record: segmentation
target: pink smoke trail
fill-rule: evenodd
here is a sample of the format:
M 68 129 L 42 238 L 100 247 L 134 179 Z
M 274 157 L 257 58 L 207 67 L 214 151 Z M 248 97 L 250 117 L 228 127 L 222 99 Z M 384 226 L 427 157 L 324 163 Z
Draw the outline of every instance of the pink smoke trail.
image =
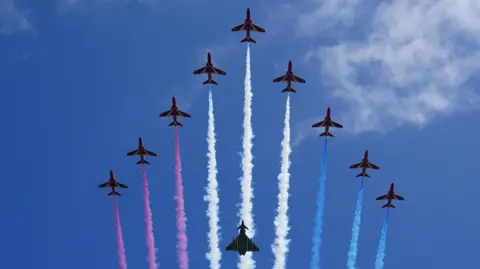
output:
M 122 233 L 120 220 L 117 202 L 115 195 L 114 198 L 114 209 L 115 213 L 116 233 L 116 237 L 118 250 L 119 262 L 119 268 L 122 269 L 127 269 L 125 250 Z
M 188 269 L 187 237 L 186 232 L 186 220 L 184 207 L 183 186 L 182 182 L 181 165 L 181 161 L 179 147 L 178 129 L 175 126 L 175 166 L 176 188 L 176 196 L 177 206 L 176 211 L 177 215 L 176 219 L 177 229 L 177 256 L 180 269 Z
M 146 233 L 148 252 L 148 258 L 147 258 L 149 265 L 149 269 L 157 269 L 158 265 L 156 262 L 156 250 L 154 246 L 153 224 L 152 223 L 149 195 L 148 185 L 147 181 L 146 172 L 144 165 L 142 165 L 143 188 L 144 194 L 144 202 L 146 226 Z

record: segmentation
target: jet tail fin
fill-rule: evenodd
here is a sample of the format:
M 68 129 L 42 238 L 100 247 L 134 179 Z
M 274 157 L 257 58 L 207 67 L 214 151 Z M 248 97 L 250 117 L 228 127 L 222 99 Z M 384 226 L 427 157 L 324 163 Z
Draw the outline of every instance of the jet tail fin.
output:
M 360 176 L 365 177 L 369 177 L 367 178 L 371 177 L 365 172 L 364 174 L 363 172 L 355 176 L 358 177 L 362 177 Z
M 294 88 L 288 87 L 281 91 L 282 93 L 285 92 L 291 92 L 296 93 L 296 90 L 292 89 Z
M 240 44 L 241 43 L 249 42 L 257 44 L 256 43 L 256 41 L 249 36 L 248 36 L 242 40 L 241 40 Z
M 108 196 L 114 195 L 114 196 L 118 195 L 116 196 L 121 196 L 121 194 L 116 191 L 113 191 L 109 193 Z
M 151 164 L 149 162 L 143 159 L 139 160 L 136 164 Z
M 176 121 L 172 121 L 168 126 L 179 126 L 183 127 L 183 124 L 179 123 L 181 122 Z
M 320 133 L 320 137 L 323 136 L 327 136 L 334 137 L 333 134 L 329 133 L 331 132 L 326 131 L 324 132 L 321 134 Z
M 396 207 L 392 204 L 388 204 L 388 203 L 382 206 L 382 208 L 390 207 L 388 208 L 392 207 L 390 208 L 394 208 Z
M 218 85 L 218 83 L 212 79 L 207 79 L 207 80 L 203 82 L 203 85 L 207 84 L 211 84 Z

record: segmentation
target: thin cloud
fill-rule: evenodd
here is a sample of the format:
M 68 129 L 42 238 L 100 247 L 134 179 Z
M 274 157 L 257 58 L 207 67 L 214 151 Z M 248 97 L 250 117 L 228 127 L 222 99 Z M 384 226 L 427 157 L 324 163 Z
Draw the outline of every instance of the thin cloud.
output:
M 0 0 L 0 34 L 5 35 L 9 35 L 14 33 L 19 32 L 33 31 L 33 28 L 29 21 L 27 20 L 26 15 L 27 12 L 23 12 L 19 10 L 15 4 L 15 0 Z
M 346 126 L 345 131 L 356 133 L 375 131 L 385 132 L 405 124 L 422 127 L 437 117 L 451 114 L 458 111 L 479 108 L 480 98 L 471 85 L 476 73 L 480 68 L 480 53 L 476 51 L 480 43 L 480 2 L 472 0 L 456 1 L 445 0 L 427 1 L 405 0 L 394 0 L 377 6 L 372 13 L 358 18 L 365 27 L 366 34 L 360 37 L 356 34 L 338 41 L 335 45 L 326 47 L 318 46 L 307 53 L 319 68 L 319 73 L 324 84 L 330 88 L 333 95 L 347 105 L 344 113 L 339 115 L 339 120 Z M 344 0 L 346 6 L 332 5 L 326 0 L 319 11 L 309 12 L 300 16 L 299 24 L 304 31 L 304 36 L 312 36 L 312 29 L 322 29 L 321 23 L 327 18 L 340 15 L 339 20 L 351 20 L 357 16 L 356 10 L 364 10 L 363 5 L 371 5 L 371 1 Z M 360 27 L 343 24 L 344 28 Z

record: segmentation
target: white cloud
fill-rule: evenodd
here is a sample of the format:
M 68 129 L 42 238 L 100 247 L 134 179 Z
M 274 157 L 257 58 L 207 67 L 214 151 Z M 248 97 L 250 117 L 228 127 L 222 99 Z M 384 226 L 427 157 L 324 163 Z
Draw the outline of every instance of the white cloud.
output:
M 322 30 L 324 30 L 340 24 L 347 26 L 351 26 L 355 17 L 355 8 L 362 0 L 309 0 L 306 6 L 307 11 L 298 17 L 298 22 L 299 28 L 297 28 L 297 33 L 301 36 L 307 36 L 311 37 L 320 34 Z
M 116 3 L 128 3 L 132 2 L 143 3 L 148 4 L 154 6 L 163 0 L 57 0 L 59 4 L 61 13 L 62 12 L 66 12 L 70 11 L 83 12 L 90 7 L 103 4 Z
M 32 26 L 27 19 L 24 12 L 19 11 L 16 6 L 14 0 L 0 0 L 0 34 L 8 35 L 14 33 L 18 31 L 28 31 L 33 30 Z
M 357 10 L 366 10 L 361 6 L 373 4 L 368 0 L 348 0 L 336 1 L 330 0 L 318 4 L 320 8 L 299 17 L 298 24 L 303 31 L 301 35 L 310 37 L 322 33 L 324 20 L 338 16 L 335 22 L 351 22 L 342 26 L 359 28 L 359 23 L 365 26 L 366 34 L 352 33 L 350 39 L 338 40 L 336 45 L 325 47 L 319 46 L 306 54 L 321 65 L 320 75 L 323 81 L 329 88 L 335 97 L 347 103 L 348 107 L 340 119 L 347 129 L 355 133 L 374 130 L 384 132 L 405 124 L 409 124 L 421 127 L 439 115 L 448 115 L 458 110 L 478 108 L 480 99 L 469 81 L 476 79 L 475 74 L 480 68 L 480 2 L 475 0 L 395 0 L 378 4 L 371 14 L 364 14 L 360 17 L 355 18 Z

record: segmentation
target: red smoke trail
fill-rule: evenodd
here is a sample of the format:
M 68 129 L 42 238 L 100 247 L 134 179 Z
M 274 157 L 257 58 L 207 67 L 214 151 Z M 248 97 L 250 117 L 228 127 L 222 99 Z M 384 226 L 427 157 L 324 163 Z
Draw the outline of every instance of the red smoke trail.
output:
M 149 269 L 157 269 L 158 267 L 156 260 L 156 250 L 154 246 L 153 224 L 152 224 L 150 204 L 149 197 L 149 193 L 147 180 L 146 173 L 144 165 L 142 165 L 143 188 L 144 194 L 144 203 L 146 219 L 146 233 L 148 252 L 148 257 Z
M 119 262 L 119 268 L 122 269 L 127 269 L 125 251 L 122 233 L 119 215 L 117 201 L 115 195 L 114 198 L 114 209 L 115 213 L 116 233 L 116 237 L 118 250 Z
M 183 187 L 182 182 L 181 165 L 181 161 L 179 147 L 178 129 L 175 126 L 175 166 L 176 188 L 176 196 L 177 206 L 176 210 L 177 214 L 176 225 L 177 223 L 177 256 L 180 269 L 188 269 L 187 239 L 186 230 L 186 220 L 184 208 Z

